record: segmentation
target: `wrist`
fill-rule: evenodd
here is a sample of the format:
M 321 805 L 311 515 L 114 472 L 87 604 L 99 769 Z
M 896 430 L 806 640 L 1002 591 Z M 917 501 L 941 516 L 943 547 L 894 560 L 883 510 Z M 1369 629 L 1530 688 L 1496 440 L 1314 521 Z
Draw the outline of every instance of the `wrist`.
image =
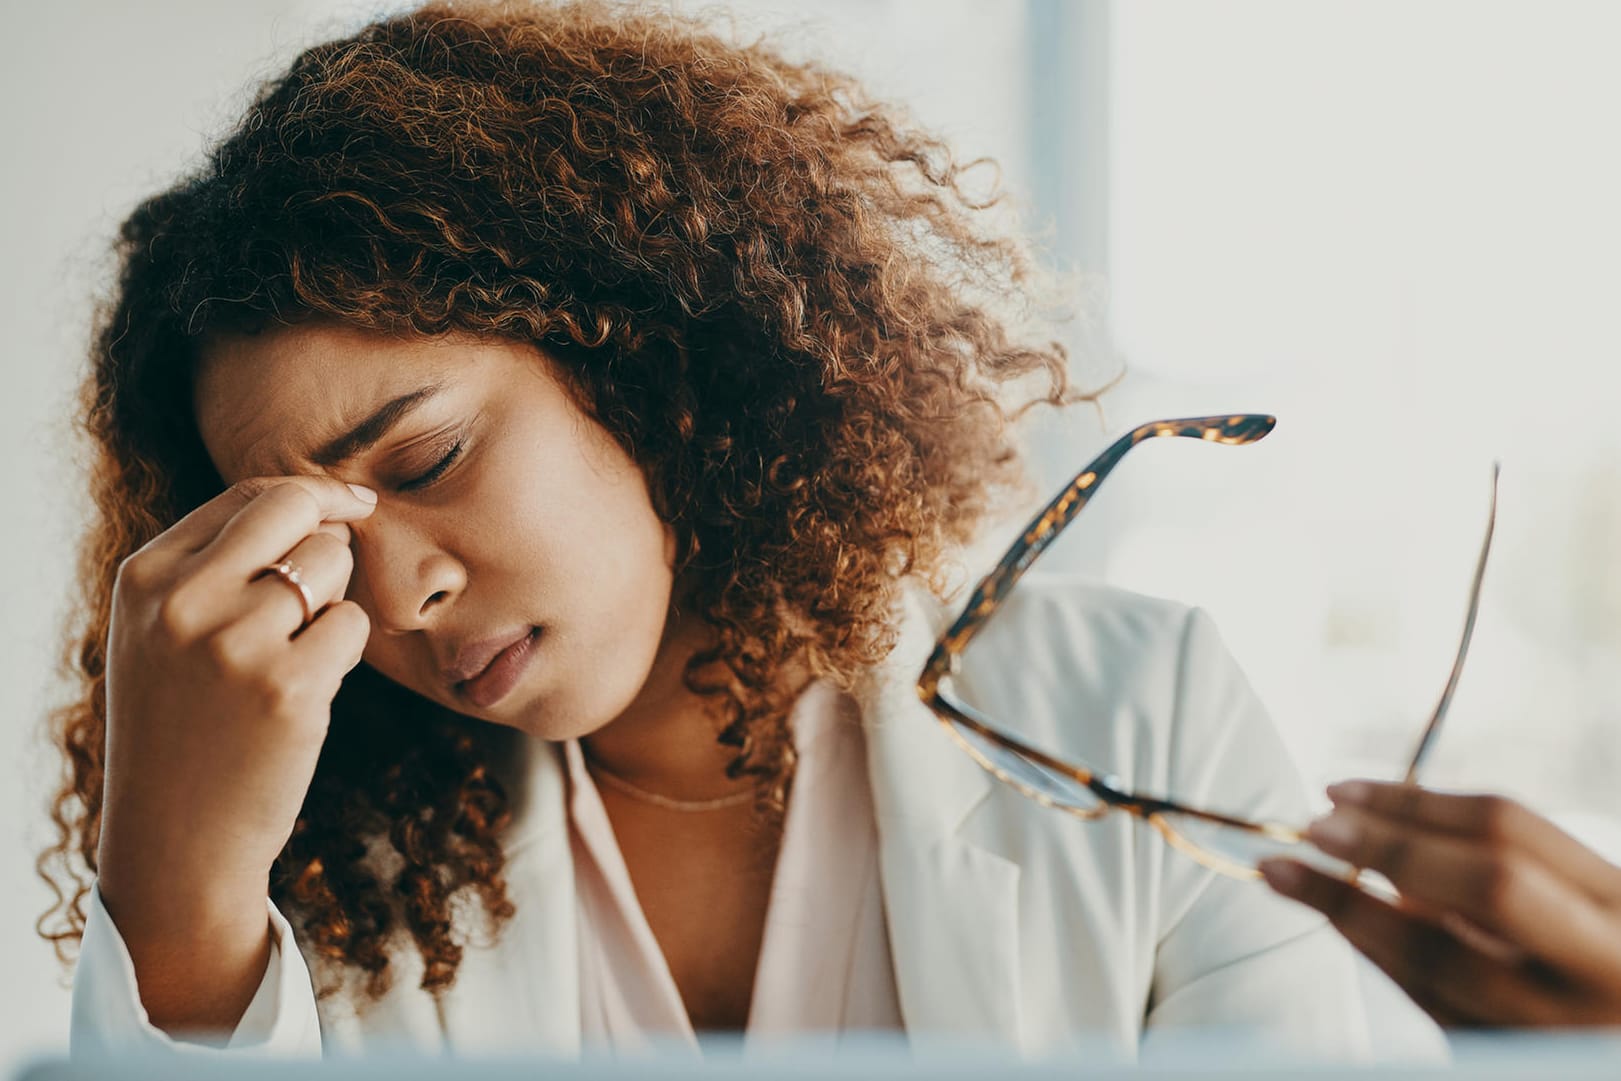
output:
M 114 872 L 110 880 L 104 871 L 98 884 L 104 905 L 133 966 L 139 995 L 150 1023 L 172 1036 L 229 1031 L 237 1024 L 264 976 L 271 953 L 272 933 L 264 886 L 235 892 L 224 883 L 206 882 L 197 890 L 184 877 L 163 882 L 142 875 L 129 882 Z
M 133 952 L 143 942 L 163 943 L 167 948 L 184 950 L 188 945 L 216 949 L 231 941 L 245 946 L 264 937 L 267 926 L 268 874 L 196 873 L 165 866 L 150 860 L 127 865 L 114 858 L 101 863 L 98 872 L 98 887 L 104 908 Z

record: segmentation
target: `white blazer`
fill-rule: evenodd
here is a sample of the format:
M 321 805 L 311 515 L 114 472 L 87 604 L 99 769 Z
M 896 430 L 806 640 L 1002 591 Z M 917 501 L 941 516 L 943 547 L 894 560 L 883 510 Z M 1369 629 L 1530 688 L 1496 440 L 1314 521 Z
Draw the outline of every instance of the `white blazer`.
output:
M 1368 1050 L 1367 1022 L 1350 951 L 1317 915 L 1272 896 L 1263 885 L 1219 877 L 1164 844 L 1156 832 L 1122 813 L 1091 823 L 1039 806 L 989 776 L 959 749 L 915 694 L 916 675 L 950 613 L 921 588 L 907 595 L 898 648 L 861 688 L 887 922 L 901 1010 L 909 1036 L 978 1040 L 1035 1054 L 1104 1040 L 1129 1056 L 1157 1032 L 1234 1025 L 1326 1054 L 1360 1057 Z M 1114 772 L 1131 788 L 1245 815 L 1298 822 L 1308 808 L 1298 775 L 1254 694 L 1201 611 L 1100 586 L 1031 575 L 965 654 L 959 685 L 1034 743 Z M 509 890 L 517 910 L 496 942 L 468 945 L 454 988 L 437 998 L 420 990 L 421 960 L 411 947 L 397 951 L 391 991 L 363 1007 L 343 994 L 317 1002 L 287 923 L 271 908 L 279 946 L 262 986 L 226 1050 L 300 1054 L 381 1050 L 575 1054 L 581 1049 L 575 902 L 561 763 L 551 747 L 535 743 L 527 793 L 507 846 Z M 72 1039 L 75 1052 L 113 1052 L 172 1043 L 145 1020 L 127 951 L 94 894 L 74 988 Z

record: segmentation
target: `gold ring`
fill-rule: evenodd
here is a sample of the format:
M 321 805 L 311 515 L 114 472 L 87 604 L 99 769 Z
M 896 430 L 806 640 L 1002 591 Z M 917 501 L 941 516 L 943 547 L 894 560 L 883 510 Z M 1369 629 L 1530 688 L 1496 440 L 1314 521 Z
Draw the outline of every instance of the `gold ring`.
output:
M 304 580 L 299 566 L 288 559 L 264 568 L 259 576 L 273 575 L 293 589 L 299 597 L 304 613 L 303 625 L 310 623 L 316 614 L 313 594 Z

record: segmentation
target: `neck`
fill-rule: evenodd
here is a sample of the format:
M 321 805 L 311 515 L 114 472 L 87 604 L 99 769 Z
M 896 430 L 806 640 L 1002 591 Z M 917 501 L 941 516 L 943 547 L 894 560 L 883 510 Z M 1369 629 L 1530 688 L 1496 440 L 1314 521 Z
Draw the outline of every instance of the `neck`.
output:
M 639 694 L 617 718 L 580 741 L 588 759 L 601 769 L 647 791 L 682 800 L 707 800 L 754 788 L 753 778 L 728 779 L 725 772 L 736 751 L 718 744 L 716 738 L 722 722 L 719 702 L 698 696 L 688 689 L 683 678 L 689 660 L 712 643 L 712 633 L 699 617 L 672 620 L 651 671 Z

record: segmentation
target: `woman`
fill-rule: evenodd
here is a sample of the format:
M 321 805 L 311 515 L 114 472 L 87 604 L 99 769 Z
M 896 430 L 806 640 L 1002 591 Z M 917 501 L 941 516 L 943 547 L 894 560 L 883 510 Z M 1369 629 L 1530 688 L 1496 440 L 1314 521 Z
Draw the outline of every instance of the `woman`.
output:
M 1324 913 L 1349 941 L 1387 973 L 1440 1024 L 1455 1027 L 1621 1026 L 1621 870 L 1541 817 L 1510 800 L 1492 796 L 1446 794 L 1409 786 L 1352 780 L 1329 788 L 1335 810 L 1311 826 L 1310 837 L 1324 851 L 1384 874 L 1402 895 L 1395 905 L 1291 860 L 1270 861 L 1262 868 L 1271 887 Z
M 939 731 L 913 690 L 967 544 L 1020 481 L 1007 424 L 1021 403 L 1070 399 L 1059 348 L 1027 341 L 998 304 L 1029 286 L 1020 248 L 983 231 L 949 154 L 831 72 L 723 42 L 684 22 L 596 6 L 427 7 L 306 52 L 259 99 L 199 175 L 141 204 L 122 228 L 122 274 L 98 340 L 84 402 L 98 453 L 78 701 L 56 719 L 72 774 L 55 806 L 62 842 L 96 877 L 68 880 L 56 940 L 83 937 L 73 1031 L 81 1050 L 211 1042 L 289 1053 L 390 1046 L 456 1050 L 622 1048 L 720 1030 L 759 1038 L 870 1029 L 983 1037 L 1032 1051 L 1101 1035 L 1130 1050 L 1151 1028 L 1258 1026 L 1332 1054 L 1363 1039 L 1348 953 L 1318 917 L 1204 871 L 1125 822 L 1084 827 L 998 788 Z M 1017 667 L 1018 721 L 1128 777 L 1254 817 L 1298 816 L 1300 788 L 1265 717 L 1206 621 L 1178 607 L 1096 588 L 1033 586 L 975 663 Z

